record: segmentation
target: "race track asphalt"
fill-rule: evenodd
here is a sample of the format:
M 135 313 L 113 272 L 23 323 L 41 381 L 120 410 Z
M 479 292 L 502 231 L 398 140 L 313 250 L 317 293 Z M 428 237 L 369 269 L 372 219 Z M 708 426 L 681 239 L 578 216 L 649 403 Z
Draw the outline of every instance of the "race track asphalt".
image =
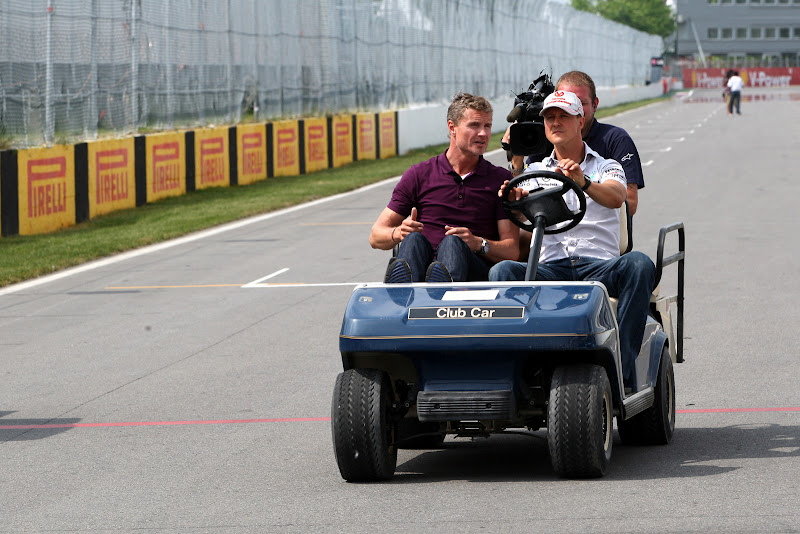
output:
M 797 161 L 800 150 L 800 88 L 746 90 L 741 116 L 727 116 L 718 91 L 696 91 L 606 120 L 627 129 L 640 149 L 646 180 L 634 222 L 634 247 L 653 256 L 659 227 L 683 220 L 687 234 L 685 363 L 675 366 L 678 412 L 674 442 L 664 447 L 629 447 L 617 441 L 607 476 L 598 480 L 560 480 L 552 474 L 543 432 L 469 440 L 448 438 L 442 450 L 401 450 L 393 482 L 354 485 L 342 481 L 333 458 L 329 418 L 333 382 L 341 367 L 337 339 L 344 309 L 354 283 L 381 280 L 388 255 L 367 245 L 368 229 L 388 200 L 394 179 L 345 195 L 223 227 L 0 291 L 0 532 L 501 532 L 800 532 L 800 341 L 794 329 L 800 318 L 800 256 Z M 494 151 L 489 157 L 501 164 L 505 155 Z

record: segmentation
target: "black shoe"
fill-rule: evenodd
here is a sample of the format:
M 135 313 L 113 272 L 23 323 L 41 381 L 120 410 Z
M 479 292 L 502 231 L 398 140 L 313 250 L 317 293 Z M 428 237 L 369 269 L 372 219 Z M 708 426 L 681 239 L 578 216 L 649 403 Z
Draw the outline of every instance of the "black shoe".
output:
M 439 283 L 449 283 L 453 281 L 449 272 L 445 266 L 439 261 L 434 261 L 428 267 L 426 275 L 426 282 Z
M 410 267 L 405 260 L 396 258 L 389 262 L 384 279 L 384 283 L 410 283 L 413 281 Z

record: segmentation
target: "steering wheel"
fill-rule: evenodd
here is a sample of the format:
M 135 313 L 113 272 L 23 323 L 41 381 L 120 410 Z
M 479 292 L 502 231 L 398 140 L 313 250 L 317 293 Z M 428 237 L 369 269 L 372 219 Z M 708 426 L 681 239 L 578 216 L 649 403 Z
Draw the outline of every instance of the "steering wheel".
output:
M 543 218 L 547 227 L 567 222 L 564 226 L 544 230 L 544 234 L 554 234 L 566 231 L 576 226 L 582 219 L 586 212 L 586 199 L 584 191 L 572 180 L 566 176 L 559 173 L 541 170 L 525 173 L 511 180 L 506 186 L 502 203 L 503 209 L 513 223 L 521 228 L 532 232 L 537 218 Z M 579 207 L 574 210 L 570 210 L 562 196 L 570 190 L 574 191 L 579 201 Z M 528 190 L 529 194 L 516 201 L 508 200 L 508 194 L 515 186 Z M 545 186 L 537 184 L 533 179 L 545 179 Z M 548 184 L 555 180 L 558 184 Z M 521 218 L 520 213 L 527 219 Z

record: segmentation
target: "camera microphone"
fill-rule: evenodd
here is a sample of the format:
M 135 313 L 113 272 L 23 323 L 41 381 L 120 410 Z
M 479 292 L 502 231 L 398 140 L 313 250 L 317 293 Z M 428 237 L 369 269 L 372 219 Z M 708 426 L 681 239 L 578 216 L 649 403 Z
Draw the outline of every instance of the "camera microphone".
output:
M 513 108 L 507 116 L 507 122 L 512 123 L 519 120 L 523 116 L 525 103 L 519 104 Z

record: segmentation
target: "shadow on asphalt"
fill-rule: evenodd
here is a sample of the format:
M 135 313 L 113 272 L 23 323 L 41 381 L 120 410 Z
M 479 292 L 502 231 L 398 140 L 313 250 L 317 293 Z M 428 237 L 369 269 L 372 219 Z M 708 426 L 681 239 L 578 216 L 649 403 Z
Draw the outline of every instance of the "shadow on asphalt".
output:
M 671 443 L 665 446 L 625 446 L 616 433 L 611 462 L 605 476 L 595 482 L 614 480 L 639 480 L 715 476 L 740 469 L 739 460 L 754 459 L 795 459 L 800 456 L 800 426 L 789 426 L 777 424 L 754 424 L 707 428 L 677 428 Z M 396 473 L 392 483 L 423 483 L 453 480 L 467 480 L 479 482 L 503 481 L 550 480 L 557 479 L 551 468 L 545 433 L 540 431 L 527 436 L 513 435 L 499 435 L 471 440 L 448 438 L 441 449 L 422 451 L 400 451 Z M 404 461 L 404 456 L 417 453 L 414 457 Z
M 44 439 L 55 436 L 73 428 L 71 425 L 79 423 L 81 419 L 75 418 L 33 419 L 8 419 L 7 416 L 16 412 L 10 411 L 0 411 L 0 443 L 11 441 L 26 441 Z

